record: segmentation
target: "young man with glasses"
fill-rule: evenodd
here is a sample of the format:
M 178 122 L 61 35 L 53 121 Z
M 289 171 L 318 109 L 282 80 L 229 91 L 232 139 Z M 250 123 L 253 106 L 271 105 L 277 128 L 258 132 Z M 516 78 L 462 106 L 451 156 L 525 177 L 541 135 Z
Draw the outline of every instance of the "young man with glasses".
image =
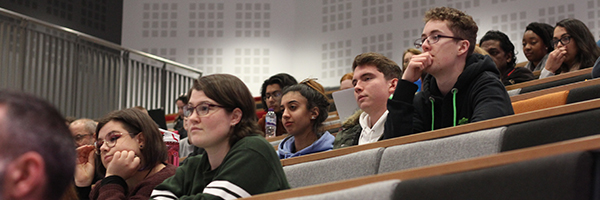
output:
M 261 88 L 261 98 L 264 110 L 268 110 L 268 108 L 273 108 L 275 113 L 277 117 L 276 136 L 281 135 L 288 132 L 285 129 L 281 120 L 282 114 L 280 107 L 281 93 L 284 87 L 297 84 L 296 79 L 290 75 L 285 73 L 280 73 L 270 77 L 270 78 L 264 81 Z M 265 133 L 265 122 L 266 114 L 258 120 L 258 124 L 260 129 Z
M 473 54 L 478 28 L 472 17 L 454 8 L 441 7 L 429 10 L 426 14 L 425 19 L 426 23 L 421 38 L 415 41 L 415 46 L 423 49 L 423 53 L 413 56 L 396 88 L 393 97 L 387 102 L 388 118 L 385 124 L 384 139 L 396 137 L 484 120 L 514 114 L 511 103 L 505 88 L 499 79 L 499 73 L 491 57 Z M 418 87 L 412 83 L 418 79 L 423 71 L 428 73 L 423 82 L 422 92 L 415 94 Z

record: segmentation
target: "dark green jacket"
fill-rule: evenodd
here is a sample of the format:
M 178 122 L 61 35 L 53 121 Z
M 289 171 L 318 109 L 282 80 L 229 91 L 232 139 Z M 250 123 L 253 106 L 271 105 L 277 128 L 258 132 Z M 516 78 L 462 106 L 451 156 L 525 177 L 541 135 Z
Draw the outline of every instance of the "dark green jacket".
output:
M 176 199 L 218 199 L 247 197 L 253 195 L 287 189 L 291 188 L 288 183 L 280 161 L 271 145 L 261 136 L 255 135 L 245 137 L 234 144 L 225 157 L 221 165 L 214 170 L 210 170 L 210 164 L 206 153 L 192 157 L 187 158 L 183 165 L 178 168 L 174 176 L 165 180 L 165 181 L 156 187 L 152 193 L 151 198 L 164 197 Z
M 359 138 L 362 131 L 362 128 L 359 123 L 350 128 L 342 131 L 337 134 L 334 141 L 334 145 L 333 147 L 334 149 L 351 146 L 358 145 Z

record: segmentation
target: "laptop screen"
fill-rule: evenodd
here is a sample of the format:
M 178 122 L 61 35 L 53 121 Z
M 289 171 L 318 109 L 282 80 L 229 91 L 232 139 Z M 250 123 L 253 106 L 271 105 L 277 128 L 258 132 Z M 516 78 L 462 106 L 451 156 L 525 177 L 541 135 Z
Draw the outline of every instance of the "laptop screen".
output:
M 341 123 L 342 122 L 344 121 L 358 110 L 359 108 L 354 95 L 354 88 L 350 88 L 348 89 L 342 90 L 334 92 L 332 94 L 337 111 L 340 118 Z

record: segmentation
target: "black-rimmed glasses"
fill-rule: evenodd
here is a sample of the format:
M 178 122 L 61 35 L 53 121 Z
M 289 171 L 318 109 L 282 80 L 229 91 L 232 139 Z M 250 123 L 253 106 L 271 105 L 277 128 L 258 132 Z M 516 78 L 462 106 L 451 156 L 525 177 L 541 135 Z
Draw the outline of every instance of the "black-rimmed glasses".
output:
M 571 36 L 564 36 L 559 39 L 553 39 L 552 42 L 553 47 L 555 47 L 556 48 L 559 42 L 564 46 L 565 45 L 569 44 L 570 42 Z
M 458 37 L 439 35 L 436 34 L 432 35 L 415 40 L 414 44 L 416 48 L 421 48 L 423 44 L 425 41 L 426 39 L 429 43 L 430 44 L 434 44 L 438 42 L 440 38 L 449 38 L 459 40 L 465 40 L 463 39 Z
M 183 108 L 183 113 L 184 117 L 190 117 L 194 111 L 195 110 L 199 116 L 204 116 L 208 115 L 210 110 L 211 110 L 211 107 L 218 107 L 223 108 L 223 106 L 203 102 L 196 106 L 186 105 Z

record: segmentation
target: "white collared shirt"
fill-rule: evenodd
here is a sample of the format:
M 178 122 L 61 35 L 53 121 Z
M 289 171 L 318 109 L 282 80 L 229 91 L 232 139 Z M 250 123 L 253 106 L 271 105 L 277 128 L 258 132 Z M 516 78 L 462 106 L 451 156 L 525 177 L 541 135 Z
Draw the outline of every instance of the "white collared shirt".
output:
M 373 126 L 374 127 L 369 127 L 369 125 L 371 121 L 371 117 L 365 112 L 364 112 L 360 115 L 359 122 L 362 128 L 361 134 L 359 138 L 358 145 L 365 144 L 376 142 L 377 142 L 384 132 L 384 125 L 387 118 L 388 113 L 387 109 L 378 120 Z

